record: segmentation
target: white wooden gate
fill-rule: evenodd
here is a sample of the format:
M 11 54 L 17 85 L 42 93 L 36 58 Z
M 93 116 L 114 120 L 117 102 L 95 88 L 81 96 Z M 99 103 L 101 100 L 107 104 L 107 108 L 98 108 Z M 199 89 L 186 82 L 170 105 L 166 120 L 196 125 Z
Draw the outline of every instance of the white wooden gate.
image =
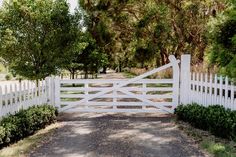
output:
M 169 56 L 170 63 L 150 71 L 134 78 L 130 79 L 85 79 L 63 80 L 56 78 L 55 83 L 55 103 L 59 110 L 65 112 L 74 112 L 78 111 L 83 112 L 158 112 L 173 113 L 174 109 L 178 104 L 179 98 L 179 61 L 173 56 Z M 173 73 L 172 78 L 164 79 L 148 79 L 147 77 L 156 73 L 167 69 L 168 68 L 172 68 Z

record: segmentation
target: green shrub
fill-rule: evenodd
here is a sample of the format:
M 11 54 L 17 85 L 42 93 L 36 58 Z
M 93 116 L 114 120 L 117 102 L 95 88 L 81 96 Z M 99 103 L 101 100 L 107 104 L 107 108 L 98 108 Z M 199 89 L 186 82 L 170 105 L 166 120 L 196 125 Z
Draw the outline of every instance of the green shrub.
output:
M 17 113 L 14 115 L 9 115 L 8 117 L 4 117 L 0 122 L 0 147 L 2 147 L 19 140 L 34 133 L 36 131 L 55 121 L 57 115 L 57 111 L 54 107 L 47 105 L 44 105 L 40 106 L 33 106 L 26 110 L 21 110 Z
M 207 107 L 202 106 L 195 104 L 191 104 L 187 105 L 181 105 L 176 108 L 175 113 L 177 115 L 177 119 L 185 121 L 198 128 L 209 131 L 213 134 L 220 137 L 231 139 L 236 139 L 236 111 L 232 111 L 228 109 L 225 109 L 223 106 L 215 105 Z
M 12 75 L 11 74 L 7 74 L 5 77 L 6 80 L 11 80 L 12 79 Z

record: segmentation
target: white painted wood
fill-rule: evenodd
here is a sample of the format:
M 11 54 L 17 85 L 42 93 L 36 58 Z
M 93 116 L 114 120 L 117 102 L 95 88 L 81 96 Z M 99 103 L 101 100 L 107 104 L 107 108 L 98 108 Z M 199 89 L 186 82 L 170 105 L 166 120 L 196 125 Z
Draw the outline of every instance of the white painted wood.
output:
M 12 84 L 10 84 L 10 94 L 9 92 L 10 96 L 9 98 L 10 100 L 10 106 L 12 106 L 13 102 L 13 95 Z
M 87 83 L 94 84 L 100 83 L 99 84 L 105 83 L 104 84 L 123 83 L 126 82 L 130 79 L 75 79 L 73 80 L 60 80 L 61 84 L 70 84 L 70 85 L 74 83 L 77 84 L 83 84 Z M 139 80 L 134 81 L 131 83 L 138 83 L 143 84 L 141 83 L 158 84 L 168 83 L 172 84 L 173 83 L 173 79 L 141 79 Z
M 88 112 L 97 113 L 105 113 L 103 112 L 110 113 L 158 113 L 156 112 L 161 113 L 167 113 L 163 111 L 158 109 L 127 109 L 129 110 L 125 109 L 85 109 L 73 108 L 69 108 L 67 111 L 67 113 L 82 112 L 86 112 L 90 113 Z
M 197 89 L 189 87 L 190 91 L 191 90 L 190 94 L 195 96 L 190 96 L 191 101 L 189 102 L 195 102 L 201 105 L 207 106 L 210 105 L 222 105 L 226 108 L 233 109 L 231 110 L 236 110 L 234 106 L 236 106 L 236 105 L 234 101 L 234 92 L 236 89 L 234 84 L 229 85 L 229 78 L 227 77 L 223 78 L 221 75 L 219 78 L 219 82 L 216 73 L 214 76 L 210 74 L 208 79 L 208 74 L 196 74 L 196 80 L 193 72 L 193 78 L 192 76 L 191 83 L 192 87 L 196 86 L 198 88 Z M 181 92 L 180 95 L 182 94 Z M 231 93 L 230 95 L 228 94 Z
M 47 103 L 52 104 L 58 107 L 60 111 L 76 111 L 78 110 L 82 112 L 164 112 L 173 113 L 174 109 L 179 103 L 179 96 L 180 98 L 180 102 L 190 103 L 197 102 L 197 103 L 205 106 L 219 104 L 236 111 L 236 99 L 234 96 L 236 86 L 232 84 L 230 85 L 227 76 L 224 82 L 222 75 L 219 82 L 217 82 L 217 75 L 213 76 L 212 74 L 206 74 L 192 73 L 192 78 L 190 71 L 190 56 L 182 56 L 181 73 L 180 75 L 178 62 L 173 56 L 170 59 L 170 63 L 132 79 L 113 79 L 109 80 L 95 79 L 91 79 L 61 80 L 57 77 L 51 77 L 39 82 L 38 89 L 35 84 L 23 81 L 22 83 L 14 84 L 7 86 L 0 86 L 0 117 L 5 116 L 9 113 L 13 114 L 19 111 L 20 108 L 26 109 L 31 106 L 35 105 L 39 105 Z M 145 77 L 170 67 L 173 67 L 173 78 L 169 79 L 146 79 Z M 65 85 L 72 85 L 73 83 L 83 85 L 83 87 L 62 87 Z M 73 99 L 64 101 L 65 97 L 67 99 L 72 98 L 79 99 L 75 101 Z M 62 105 L 67 105 L 66 107 L 60 108 Z M 183 82 L 182 83 L 179 88 L 179 82 Z M 167 88 L 162 86 L 168 84 Z M 125 106 L 125 108 L 118 108 L 121 106 Z M 220 93 L 216 93 L 218 89 Z
M 229 108 L 230 110 L 230 105 L 228 103 L 228 85 L 229 81 L 228 83 L 228 77 L 226 77 L 225 80 L 225 84 L 224 89 L 225 93 L 223 94 L 225 94 L 223 98 L 224 100 L 223 101 L 223 105 L 227 107 L 225 108 Z
M 219 89 L 220 94 L 219 92 L 219 97 L 220 101 L 219 99 L 219 104 L 223 104 L 223 78 L 224 77 L 220 76 L 220 89 L 219 87 L 220 91 Z
M 85 106 L 87 105 L 91 107 L 92 106 L 106 106 L 111 107 L 115 105 L 116 106 L 141 106 L 139 107 L 146 106 L 144 107 L 149 106 L 150 106 L 150 104 L 143 102 L 117 102 L 113 103 L 115 102 L 96 102 L 90 101 L 87 103 L 82 104 L 79 106 Z M 169 107 L 173 106 L 172 105 L 172 102 L 154 102 L 155 106 L 152 107 L 158 106 Z M 72 105 L 75 103 L 72 101 L 61 101 L 61 104 L 64 105 Z
M 116 103 L 117 101 L 117 95 L 118 97 L 117 92 L 116 90 L 113 90 L 113 96 L 112 94 L 113 102 L 113 106 L 112 106 L 114 110 L 117 109 Z M 113 87 L 116 87 L 118 84 L 117 83 L 113 83 Z M 108 94 L 107 93 L 107 95 L 108 95 Z
M 134 78 L 128 80 L 128 81 L 120 83 L 115 87 L 113 87 L 106 89 L 103 90 L 98 93 L 91 95 L 81 100 L 70 106 L 66 106 L 60 109 L 62 111 L 68 110 L 69 108 L 73 108 L 85 102 L 100 96 L 105 95 L 105 94 L 113 91 L 114 90 L 121 90 L 120 88 L 136 82 L 148 76 L 156 73 L 160 71 L 170 67 L 173 66 L 173 69 L 175 68 L 175 70 L 177 65 L 178 66 L 179 61 L 175 59 L 175 57 L 174 56 L 170 56 L 169 59 L 170 59 L 170 63 L 161 67 L 154 69 L 148 72 Z M 131 95 L 133 95 L 133 94 L 123 89 L 122 88 L 123 92 L 127 92 Z M 151 104 L 153 103 L 149 100 L 146 100 L 147 103 Z M 140 98 L 138 99 L 142 99 L 144 101 L 145 99 Z M 175 92 L 178 93 L 178 92 L 179 91 Z
M 210 78 L 209 81 L 210 85 L 209 86 L 209 91 L 210 89 L 209 94 L 210 98 L 208 97 L 207 97 L 209 100 L 209 105 L 213 105 L 212 101 L 213 103 L 213 95 L 212 94 L 213 88 L 212 84 L 213 86 L 213 76 L 214 75 L 210 74 Z
M 188 98 L 190 91 L 190 83 L 191 77 L 190 68 L 190 64 L 191 56 L 189 55 L 182 55 L 181 58 L 181 63 L 180 80 L 180 93 L 183 93 L 180 96 L 180 102 L 183 104 L 188 104 L 189 102 L 189 98 Z M 174 75 L 173 79 L 176 79 L 176 83 L 175 81 L 174 85 L 178 85 L 179 79 L 179 77 L 178 70 L 179 72 L 178 68 L 177 70 L 178 66 L 174 66 L 172 67 L 177 69 L 174 70 Z M 178 91 L 179 89 L 176 89 L 179 87 L 175 87 L 174 91 Z M 179 95 L 175 96 L 177 97 Z M 176 99 L 178 98 L 174 98 Z M 177 100 L 173 100 L 175 101 Z
M 3 91 L 1 85 L 0 87 L 0 117 L 2 117 L 3 113 L 3 109 L 2 111 L 3 105 L 3 100 L 4 102 L 3 97 Z
M 54 79 L 55 84 L 54 87 L 55 85 L 55 89 L 54 93 L 55 91 L 55 97 L 54 95 L 55 100 L 55 104 L 54 105 L 59 108 L 60 108 L 60 90 L 61 92 L 60 87 L 60 78 L 59 77 L 55 77 L 55 81 Z
M 104 88 L 100 87 L 60 87 L 60 91 L 70 91 L 85 92 L 100 91 L 113 89 L 112 91 L 116 89 L 116 87 L 102 87 Z M 120 87 L 123 89 L 131 91 L 149 92 L 152 91 L 172 91 L 175 89 L 172 87 L 150 87 L 146 88 L 130 87 Z M 115 83 L 113 84 L 117 84 L 119 83 Z
M 114 101 L 115 103 L 117 100 L 117 98 L 131 98 L 142 97 L 146 99 L 160 99 L 173 98 L 173 94 L 172 93 L 157 95 L 145 95 L 139 94 L 135 94 L 134 93 L 135 97 L 128 95 L 124 94 L 122 95 L 116 94 L 114 91 L 113 94 L 108 94 L 100 96 L 99 96 L 93 99 L 100 98 L 112 98 L 113 100 L 113 97 L 116 101 Z M 61 94 L 60 97 L 63 98 L 85 98 L 89 96 L 85 94 L 84 94 Z M 119 89 L 121 90 L 117 90 L 119 91 L 123 91 L 123 89 Z M 89 95 L 93 95 L 95 94 L 91 94 Z M 128 91 L 127 89 L 126 91 Z
M 89 87 L 89 83 L 85 83 L 84 85 L 85 89 L 88 89 Z M 85 94 L 85 96 L 86 98 L 89 94 L 88 90 L 84 90 Z M 86 100 L 86 103 L 90 102 L 88 101 L 90 100 Z M 86 107 L 87 108 L 89 108 L 87 104 Z
M 20 110 L 21 109 L 26 109 L 31 106 L 36 105 L 39 103 L 38 105 L 44 104 L 46 102 L 45 95 L 46 94 L 42 94 L 44 92 L 41 90 L 41 94 L 40 96 L 37 96 L 36 88 L 32 89 L 29 82 L 24 81 L 23 83 L 13 83 L 8 85 L 10 86 L 4 86 L 6 91 L 2 92 L 2 86 L 0 86 L 1 87 L 0 92 L 0 117 L 5 116 L 7 116 L 9 113 L 14 114 Z M 43 82 L 41 82 L 41 88 L 42 90 L 43 88 Z
M 145 82 L 144 84 L 143 82 L 142 87 L 144 90 L 142 92 L 142 97 L 145 97 L 147 92 L 146 91 L 147 86 Z M 146 109 L 146 105 L 144 105 L 143 104 L 142 109 Z
M 207 100 L 208 92 L 208 86 L 206 85 L 208 82 L 208 75 L 209 74 L 205 73 L 204 84 L 204 93 L 203 98 L 204 96 L 204 102 L 203 102 L 205 106 L 208 106 L 209 105 Z
M 235 94 L 234 86 L 233 82 L 231 82 L 231 86 L 230 93 L 231 93 L 230 98 L 231 102 L 230 100 L 231 104 L 230 102 L 231 106 L 231 109 L 236 110 L 236 104 L 234 104 L 234 92 Z

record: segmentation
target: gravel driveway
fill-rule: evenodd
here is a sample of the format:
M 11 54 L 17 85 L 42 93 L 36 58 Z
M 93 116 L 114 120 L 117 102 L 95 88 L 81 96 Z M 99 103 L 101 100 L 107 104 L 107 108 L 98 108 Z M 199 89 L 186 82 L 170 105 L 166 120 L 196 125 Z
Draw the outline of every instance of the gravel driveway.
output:
M 190 140 L 178 130 L 173 121 L 173 118 L 169 115 L 145 114 L 96 114 L 88 113 L 80 114 L 76 113 L 72 114 L 64 114 L 59 117 L 59 120 L 62 125 L 62 127 L 55 131 L 54 136 L 47 140 L 47 142 L 30 154 L 31 157 L 206 157 L 195 145 L 194 142 Z

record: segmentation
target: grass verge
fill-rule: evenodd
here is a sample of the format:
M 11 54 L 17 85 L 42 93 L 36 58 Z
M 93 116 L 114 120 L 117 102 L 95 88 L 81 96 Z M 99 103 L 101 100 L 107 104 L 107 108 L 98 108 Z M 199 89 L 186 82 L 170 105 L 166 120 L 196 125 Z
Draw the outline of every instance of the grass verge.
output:
M 200 148 L 204 150 L 210 154 L 215 157 L 236 157 L 236 143 L 233 141 L 216 137 L 208 132 L 203 130 L 197 129 L 193 127 L 187 123 L 180 121 L 178 121 L 176 122 L 180 130 L 181 130 L 189 136 L 194 139 L 194 141 L 198 143 L 200 147 Z
M 55 123 L 48 126 L 44 129 L 40 130 L 35 134 L 17 142 L 17 143 L 11 145 L 0 150 L 0 157 L 27 157 L 28 154 L 37 147 L 41 146 L 44 142 L 48 141 L 53 134 L 53 133 L 56 129 L 60 127 L 60 125 L 59 123 Z
M 133 78 L 137 76 L 138 75 L 136 75 L 133 73 L 126 71 L 122 73 L 124 74 L 123 75 L 127 78 Z

